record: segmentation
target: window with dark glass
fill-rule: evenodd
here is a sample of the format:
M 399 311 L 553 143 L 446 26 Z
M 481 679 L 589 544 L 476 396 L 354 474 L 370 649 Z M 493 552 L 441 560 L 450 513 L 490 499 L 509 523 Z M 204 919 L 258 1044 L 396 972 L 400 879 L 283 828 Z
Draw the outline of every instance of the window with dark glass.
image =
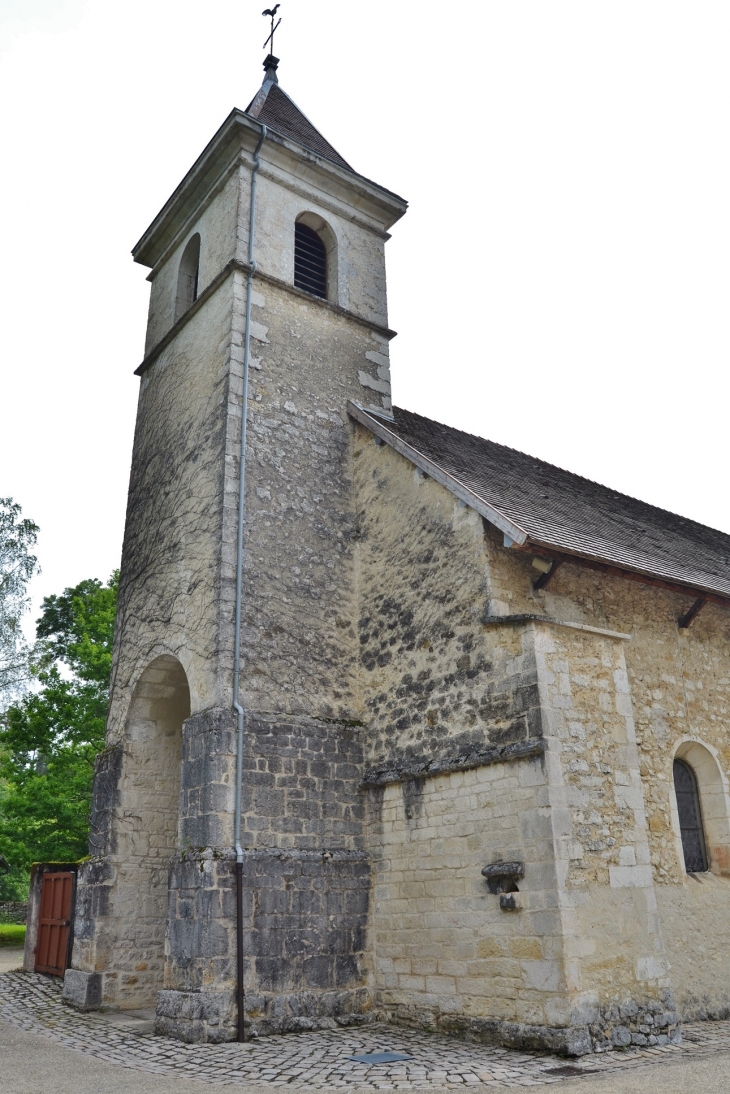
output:
M 295 248 L 294 281 L 295 287 L 322 298 L 327 298 L 327 257 L 324 244 L 317 232 L 304 223 L 299 222 L 295 223 Z
M 674 759 L 673 774 L 686 873 L 705 872 L 708 868 L 708 864 L 696 775 L 691 766 L 681 759 Z

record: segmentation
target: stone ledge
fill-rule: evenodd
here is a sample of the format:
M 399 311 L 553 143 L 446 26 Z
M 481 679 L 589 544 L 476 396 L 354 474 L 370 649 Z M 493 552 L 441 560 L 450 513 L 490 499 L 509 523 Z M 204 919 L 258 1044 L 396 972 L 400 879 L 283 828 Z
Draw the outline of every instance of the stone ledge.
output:
M 205 303 L 215 293 L 235 270 L 247 275 L 250 271 L 249 265 L 236 259 L 230 259 L 203 290 L 193 303 L 186 311 L 147 353 L 141 363 L 134 371 L 134 375 L 142 375 Z M 347 309 L 326 299 L 317 297 L 263 271 L 256 271 L 256 280 L 267 282 L 320 308 L 324 308 L 353 321 L 370 330 L 376 331 L 389 341 L 396 336 L 396 332 Z M 379 413 L 383 415 L 382 408 Z
M 653 999 L 640 1003 L 630 1000 L 587 1006 L 574 1025 L 554 1027 L 457 1014 L 444 1014 L 405 1004 L 381 1009 L 379 1013 L 382 1020 L 490 1044 L 498 1044 L 508 1048 L 547 1052 L 572 1057 L 632 1047 L 658 1047 L 682 1043 L 681 1026 L 671 991 L 664 990 L 661 1000 Z
M 370 1022 L 374 1017 L 370 992 L 363 987 L 350 990 L 339 990 L 319 992 L 307 991 L 277 995 L 254 992 L 246 993 L 244 1026 L 246 1041 L 268 1035 L 340 1028 Z M 234 992 L 197 992 L 166 990 L 158 992 L 154 1033 L 189 1043 L 221 1043 L 236 1040 L 237 1028 Z
M 481 619 L 481 623 L 486 626 L 504 625 L 502 626 L 519 625 L 529 622 L 538 622 L 560 627 L 577 630 L 618 640 L 629 641 L 633 639 L 631 635 L 585 624 L 559 620 L 533 613 L 526 613 L 502 616 L 484 613 Z
M 551 1027 L 462 1015 L 441 1014 L 437 1015 L 416 1008 L 399 1007 L 392 1010 L 388 1008 L 380 1015 L 387 1021 L 463 1038 L 467 1040 L 524 1050 L 547 1052 L 572 1057 L 587 1055 L 593 1051 L 589 1026 L 563 1027 Z
M 369 852 L 363 850 L 333 847 L 311 848 L 247 847 L 243 849 L 244 860 L 267 859 L 287 860 L 305 862 L 336 861 L 340 862 L 353 861 L 369 861 Z M 206 848 L 188 848 L 175 854 L 170 862 L 236 862 L 236 850 L 231 847 L 208 847 Z
M 248 1036 L 255 1037 L 281 1033 L 311 1031 L 322 1029 L 333 1029 L 370 1022 L 374 1019 L 371 995 L 366 987 L 319 992 L 307 991 L 277 995 L 261 993 L 247 993 L 245 1004 L 245 1026 Z
M 546 749 L 546 742 L 541 738 L 531 738 L 526 740 L 451 757 L 432 760 L 419 760 L 398 762 L 366 770 L 360 785 L 364 788 L 374 788 L 412 779 L 422 779 L 499 763 L 506 763 L 542 755 Z

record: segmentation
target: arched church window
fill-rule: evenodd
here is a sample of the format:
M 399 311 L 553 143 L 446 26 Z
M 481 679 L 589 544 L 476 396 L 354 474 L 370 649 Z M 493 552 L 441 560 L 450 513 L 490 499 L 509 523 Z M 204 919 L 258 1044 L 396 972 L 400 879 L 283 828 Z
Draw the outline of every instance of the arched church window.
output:
M 180 264 L 178 276 L 175 316 L 176 322 L 187 311 L 197 298 L 198 294 L 198 287 L 200 248 L 201 239 L 199 233 L 195 233 L 187 243 Z
M 301 221 L 295 223 L 295 244 L 294 283 L 296 287 L 321 298 L 327 298 L 327 252 L 323 241 L 316 231 Z
M 673 776 L 686 873 L 705 872 L 708 868 L 707 856 L 697 780 L 695 773 L 691 766 L 682 759 L 675 759 L 673 765 Z

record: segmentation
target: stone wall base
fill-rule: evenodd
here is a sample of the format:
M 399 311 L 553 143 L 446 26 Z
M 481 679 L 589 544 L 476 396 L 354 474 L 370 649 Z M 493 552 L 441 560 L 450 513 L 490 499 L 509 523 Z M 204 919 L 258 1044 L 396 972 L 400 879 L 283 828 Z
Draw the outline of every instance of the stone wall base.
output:
M 233 992 L 194 992 L 170 990 L 163 990 L 157 994 L 155 1033 L 190 1043 L 218 1043 L 234 1040 L 236 1033 L 236 1021 L 235 998 Z
M 246 1040 L 271 1034 L 308 1031 L 326 1028 L 336 1028 L 370 1021 L 373 1017 L 371 996 L 365 988 L 350 991 L 304 992 L 275 996 L 247 993 L 244 1025 Z M 235 1040 L 237 1031 L 235 997 L 233 992 L 191 992 L 166 990 L 158 993 L 155 1027 L 156 1034 L 171 1037 L 190 1043 L 218 1043 Z
M 304 991 L 282 995 L 270 995 L 262 993 L 248 993 L 245 1002 L 245 1023 L 247 1035 L 253 1037 L 277 1033 L 284 1033 L 341 1027 L 371 1021 L 374 1016 L 371 995 L 365 987 L 319 992 Z
M 682 993 L 678 1000 L 678 1010 L 682 1021 L 689 1022 L 726 1020 L 730 1018 L 730 995 L 726 994 L 722 997 L 718 998 L 716 993 L 712 997 L 708 994 L 699 996 L 688 991 Z
M 86 972 L 74 969 L 67 969 L 65 973 L 62 994 L 63 1001 L 79 1010 L 86 1011 L 98 1009 L 102 1006 L 102 975 L 97 972 Z
M 543 1026 L 449 1013 L 437 1013 L 413 1007 L 401 1006 L 382 1010 L 379 1015 L 383 1020 L 515 1049 L 546 1051 L 554 1054 L 574 1057 L 632 1045 L 649 1046 L 681 1043 L 681 1030 L 679 1017 L 675 1011 L 670 991 L 662 1001 L 654 1000 L 640 1005 L 633 1001 L 618 1002 L 587 1008 L 586 1023 L 562 1027 Z

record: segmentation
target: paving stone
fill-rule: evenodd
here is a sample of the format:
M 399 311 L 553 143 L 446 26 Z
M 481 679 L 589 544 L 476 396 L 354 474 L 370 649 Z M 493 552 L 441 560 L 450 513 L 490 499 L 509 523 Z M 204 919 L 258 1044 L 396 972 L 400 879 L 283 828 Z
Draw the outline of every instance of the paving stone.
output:
M 517 1052 L 380 1023 L 362 1027 L 271 1036 L 245 1044 L 187 1044 L 151 1034 L 147 1020 L 138 1020 L 137 1028 L 127 1028 L 123 1015 L 75 1012 L 61 1001 L 61 980 L 36 974 L 12 972 L 0 975 L 0 1019 L 82 1053 L 133 1069 L 163 1075 L 177 1075 L 216 1085 L 230 1085 L 244 1081 L 274 1085 L 305 1084 L 313 1091 L 340 1087 L 389 1091 L 424 1089 L 437 1086 L 501 1088 L 547 1085 L 569 1081 L 568 1077 L 551 1074 L 552 1069 L 566 1065 L 563 1057 Z M 677 1060 L 678 1056 L 706 1056 L 730 1050 L 730 1020 L 685 1024 L 683 1044 L 647 1049 L 610 1050 L 599 1056 L 584 1057 L 572 1067 L 587 1075 L 638 1067 L 661 1067 Z M 413 1059 L 395 1064 L 367 1065 L 346 1059 L 352 1055 L 386 1050 L 408 1053 Z

